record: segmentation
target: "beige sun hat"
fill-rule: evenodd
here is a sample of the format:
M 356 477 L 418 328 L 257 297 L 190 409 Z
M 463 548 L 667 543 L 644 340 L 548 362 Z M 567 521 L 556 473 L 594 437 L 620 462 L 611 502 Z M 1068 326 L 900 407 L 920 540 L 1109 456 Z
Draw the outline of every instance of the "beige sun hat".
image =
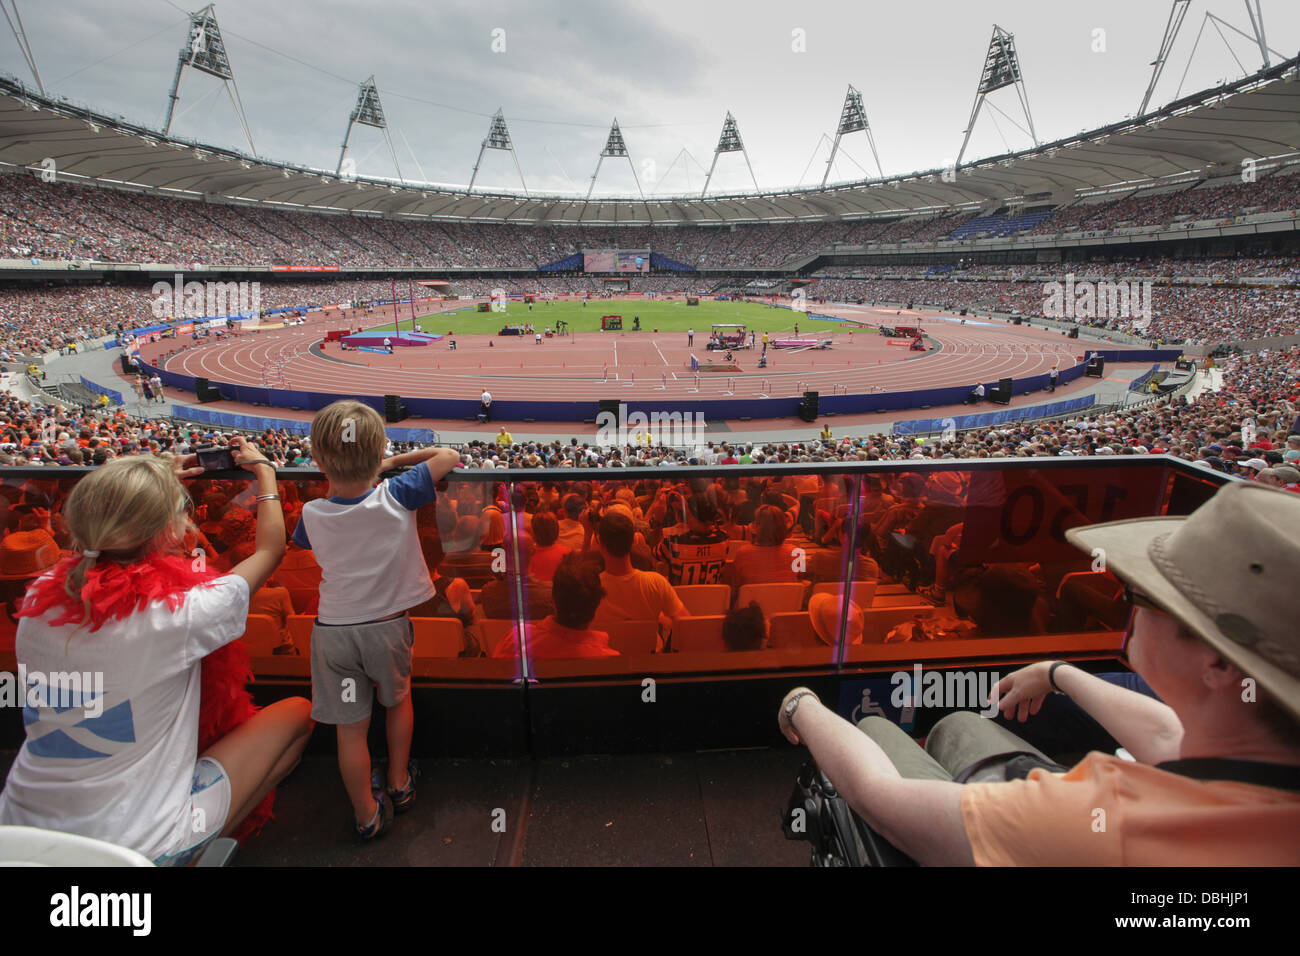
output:
M 1148 518 L 1099 524 L 1067 530 L 1066 537 L 1073 545 L 1090 553 L 1102 548 L 1106 567 L 1145 595 L 1254 680 L 1284 708 L 1300 720 L 1300 636 L 1290 599 L 1300 575 L 1300 496 L 1286 490 L 1249 482 L 1231 482 L 1189 516 Z
M 809 605 L 809 614 L 814 631 L 820 640 L 827 644 L 833 644 L 838 636 L 843 605 L 842 596 L 830 593 L 820 593 L 812 596 Z M 860 607 L 850 599 L 847 626 L 848 644 L 861 644 L 863 639 L 863 616 Z

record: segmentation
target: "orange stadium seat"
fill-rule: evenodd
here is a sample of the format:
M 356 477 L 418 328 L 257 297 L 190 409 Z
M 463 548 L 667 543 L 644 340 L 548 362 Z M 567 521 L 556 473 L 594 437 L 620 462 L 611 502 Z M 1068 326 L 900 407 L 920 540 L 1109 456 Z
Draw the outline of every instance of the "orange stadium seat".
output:
M 497 646 L 512 629 L 514 622 L 509 619 L 482 619 L 477 624 L 484 654 L 490 657 Z
M 787 611 L 772 614 L 768 616 L 769 630 L 769 646 L 775 648 L 804 648 L 826 646 L 817 636 L 813 628 L 810 616 L 806 611 Z
M 686 616 L 676 621 L 672 637 L 672 646 L 675 651 L 683 653 L 717 652 L 727 650 L 722 637 L 723 614 L 712 615 Z
M 592 629 L 606 631 L 610 638 L 610 646 L 625 656 L 647 655 L 655 653 L 659 639 L 659 625 L 657 621 L 620 621 L 604 627 L 593 620 Z
M 742 585 L 737 596 L 737 606 L 745 607 L 752 601 L 757 602 L 762 609 L 765 616 L 770 617 L 778 613 L 796 611 L 802 608 L 808 588 L 808 582 L 794 582 L 790 583 L 763 583 Z
M 877 593 L 877 581 L 853 581 L 850 588 L 850 600 L 863 609 L 870 608 L 876 599 Z M 812 591 L 813 595 L 824 593 L 839 595 L 844 594 L 844 586 L 836 582 L 824 582 L 814 585 Z
M 718 615 L 725 614 L 730 604 L 731 590 L 728 585 L 680 585 L 675 588 L 676 593 L 691 615 Z
M 280 644 L 280 633 L 275 621 L 269 616 L 257 614 L 248 615 L 245 632 L 242 639 L 248 647 L 251 656 L 271 656 L 274 652 L 274 648 Z
M 295 614 L 288 617 L 288 627 L 293 641 L 303 657 L 310 658 L 311 635 L 314 623 L 314 616 L 309 614 Z
M 460 619 L 454 618 L 411 618 L 414 634 L 413 652 L 415 657 L 430 658 L 456 657 L 464 647 L 464 629 Z

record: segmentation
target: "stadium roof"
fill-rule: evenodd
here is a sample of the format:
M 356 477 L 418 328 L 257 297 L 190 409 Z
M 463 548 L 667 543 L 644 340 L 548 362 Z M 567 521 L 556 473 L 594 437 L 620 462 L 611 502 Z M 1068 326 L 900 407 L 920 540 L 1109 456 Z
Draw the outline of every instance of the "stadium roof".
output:
M 487 191 L 359 177 L 349 182 L 331 172 L 258 159 L 230 150 L 182 140 L 31 91 L 14 78 L 0 78 L 0 162 L 38 172 L 52 161 L 60 180 L 147 190 L 169 196 L 264 204 L 283 210 L 326 211 L 408 218 L 527 224 L 666 225 L 810 221 L 929 212 L 1047 194 L 1056 202 L 1094 192 L 1136 188 L 1171 181 L 1236 174 L 1244 159 L 1294 161 L 1300 158 L 1300 57 L 1241 80 L 1189 96 L 1149 114 L 1032 149 L 964 164 L 954 171 L 932 170 L 904 176 L 800 189 L 708 196 L 590 198 Z

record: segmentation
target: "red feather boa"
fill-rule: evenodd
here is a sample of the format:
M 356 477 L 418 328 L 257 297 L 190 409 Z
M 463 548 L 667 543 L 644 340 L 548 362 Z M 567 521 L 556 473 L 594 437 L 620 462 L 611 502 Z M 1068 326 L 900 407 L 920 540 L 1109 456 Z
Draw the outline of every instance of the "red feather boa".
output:
M 109 621 L 121 620 L 161 599 L 173 611 L 182 607 L 188 590 L 212 582 L 218 575 L 213 570 L 195 570 L 186 557 L 154 553 L 128 566 L 108 561 L 90 568 L 81 595 L 90 603 L 88 624 L 92 633 Z M 246 685 L 253 679 L 248 651 L 240 641 L 233 641 L 203 658 L 201 672 L 201 702 L 197 746 L 200 753 L 257 713 Z M 61 613 L 49 622 L 53 626 L 82 622 L 87 617 L 82 603 L 67 594 L 63 586 L 68 574 L 80 561 L 79 554 L 69 557 L 32 585 L 16 617 L 40 617 L 52 609 L 61 609 Z M 232 836 L 241 841 L 256 834 L 273 817 L 274 790 L 241 823 Z

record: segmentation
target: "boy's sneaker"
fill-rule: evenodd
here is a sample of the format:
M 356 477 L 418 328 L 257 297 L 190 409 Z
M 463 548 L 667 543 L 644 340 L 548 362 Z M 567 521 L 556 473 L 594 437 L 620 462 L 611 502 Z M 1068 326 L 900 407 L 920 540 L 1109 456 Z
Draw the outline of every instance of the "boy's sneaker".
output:
M 359 837 L 364 840 L 372 840 L 381 836 L 391 828 L 394 817 L 394 811 L 392 802 L 381 788 L 373 792 L 377 803 L 377 810 L 375 816 L 370 823 L 365 825 L 357 824 L 356 831 Z
M 419 774 L 417 763 L 413 760 L 408 763 L 407 770 L 408 775 L 405 785 L 399 789 L 387 788 L 386 794 L 392 802 L 395 813 L 400 814 L 410 809 L 414 804 L 416 797 L 415 777 Z

